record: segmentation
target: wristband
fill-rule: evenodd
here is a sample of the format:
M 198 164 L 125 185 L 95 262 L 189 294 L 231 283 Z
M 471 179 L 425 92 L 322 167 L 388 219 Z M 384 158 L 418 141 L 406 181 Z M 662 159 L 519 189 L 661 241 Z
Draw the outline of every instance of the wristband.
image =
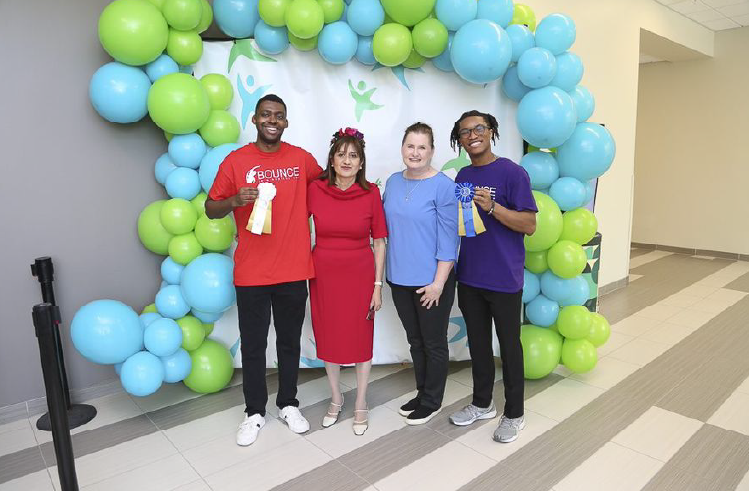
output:
M 374 284 L 376 286 L 382 286 L 383 284 L 383 282 L 381 281 L 375 281 Z
M 492 204 L 488 212 L 489 215 L 492 215 L 495 207 L 496 203 L 495 201 L 492 201 Z

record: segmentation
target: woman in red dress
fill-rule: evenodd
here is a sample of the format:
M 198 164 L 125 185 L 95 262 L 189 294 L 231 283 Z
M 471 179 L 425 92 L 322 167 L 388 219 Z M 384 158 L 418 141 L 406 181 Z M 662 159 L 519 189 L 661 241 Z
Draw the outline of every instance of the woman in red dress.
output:
M 374 312 L 380 310 L 387 230 L 379 188 L 365 179 L 365 160 L 363 135 L 355 129 L 347 128 L 333 135 L 326 169 L 317 180 L 310 183 L 308 191 L 308 208 L 313 218 L 315 227 L 315 246 L 312 254 L 316 276 L 310 280 L 310 297 L 312 320 L 318 358 L 324 361 L 332 393 L 331 404 L 321 426 L 328 427 L 335 423 L 344 403 L 339 384 L 340 364 L 356 364 L 357 396 L 354 409 L 353 430 L 359 436 L 368 428 L 368 413 L 366 393 L 373 351 Z

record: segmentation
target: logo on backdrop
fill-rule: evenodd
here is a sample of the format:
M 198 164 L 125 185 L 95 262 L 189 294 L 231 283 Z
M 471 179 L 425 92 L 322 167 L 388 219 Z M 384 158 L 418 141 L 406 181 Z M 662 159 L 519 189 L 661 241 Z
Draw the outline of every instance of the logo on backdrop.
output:
M 242 100 L 241 120 L 242 128 L 244 129 L 249 118 L 250 114 L 254 112 L 257 102 L 266 92 L 272 85 L 267 85 L 256 88 L 254 91 L 250 92 L 248 88 L 254 86 L 254 78 L 251 74 L 246 77 L 247 89 L 242 82 L 240 73 L 237 76 L 237 89 Z
M 355 102 L 355 113 L 357 122 L 360 122 L 364 111 L 381 109 L 385 105 L 380 105 L 372 102 L 371 99 L 374 93 L 378 89 L 374 88 L 367 91 L 367 85 L 363 80 L 359 82 L 355 89 L 350 78 L 348 82 L 350 93 Z

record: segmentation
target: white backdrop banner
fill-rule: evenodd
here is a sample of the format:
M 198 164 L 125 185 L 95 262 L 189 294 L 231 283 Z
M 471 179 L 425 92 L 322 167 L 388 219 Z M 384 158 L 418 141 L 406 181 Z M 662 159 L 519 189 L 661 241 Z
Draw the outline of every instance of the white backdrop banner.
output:
M 522 154 L 522 140 L 515 123 L 516 104 L 502 96 L 499 82 L 479 86 L 468 84 L 453 73 L 442 72 L 428 63 L 418 69 L 410 69 L 366 66 L 355 61 L 339 66 L 328 65 L 316 51 L 303 53 L 291 47 L 279 56 L 261 55 L 252 40 L 204 43 L 204 54 L 194 68 L 197 79 L 208 73 L 219 73 L 228 77 L 234 88 L 234 97 L 229 110 L 239 121 L 241 129 L 240 144 L 255 141 L 256 130 L 251 121 L 257 100 L 266 94 L 275 93 L 287 103 L 289 124 L 283 139 L 312 153 L 324 169 L 331 137 L 341 127 L 356 127 L 365 135 L 367 158 L 367 179 L 379 185 L 382 193 L 387 178 L 393 173 L 405 169 L 399 152 L 404 129 L 417 120 L 433 126 L 435 137 L 434 167 L 454 178 L 458 169 L 467 164 L 466 154 L 457 155 L 449 146 L 449 135 L 455 121 L 463 112 L 475 109 L 495 115 L 500 123 L 500 138 L 494 152 L 518 162 Z M 376 315 L 373 363 L 380 364 L 410 361 L 408 343 L 392 302 L 389 289 L 385 286 L 383 293 L 383 307 Z M 236 366 L 241 366 L 237 314 L 235 306 L 216 323 L 212 337 L 229 346 Z M 455 301 L 448 336 L 451 359 L 468 359 L 465 325 Z M 319 367 L 309 314 L 303 327 L 301 367 Z M 276 365 L 275 334 L 271 326 L 268 342 L 267 363 L 270 368 Z

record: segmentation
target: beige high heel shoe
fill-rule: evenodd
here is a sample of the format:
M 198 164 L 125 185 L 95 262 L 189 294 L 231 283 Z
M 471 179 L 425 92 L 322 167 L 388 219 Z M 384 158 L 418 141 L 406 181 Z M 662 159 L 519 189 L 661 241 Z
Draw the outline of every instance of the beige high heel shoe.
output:
M 342 394 L 342 400 L 341 404 L 337 404 L 332 402 L 332 400 L 330 404 L 338 409 L 337 413 L 332 413 L 328 410 L 322 421 L 322 427 L 327 428 L 331 426 L 337 422 L 340 414 L 342 410 L 344 402 Z
M 358 436 L 362 436 L 368 428 L 368 417 L 361 421 L 356 421 L 356 413 L 360 413 L 363 412 L 368 414 L 368 408 L 366 409 L 358 410 L 354 410 L 355 415 L 354 413 L 353 432 Z

